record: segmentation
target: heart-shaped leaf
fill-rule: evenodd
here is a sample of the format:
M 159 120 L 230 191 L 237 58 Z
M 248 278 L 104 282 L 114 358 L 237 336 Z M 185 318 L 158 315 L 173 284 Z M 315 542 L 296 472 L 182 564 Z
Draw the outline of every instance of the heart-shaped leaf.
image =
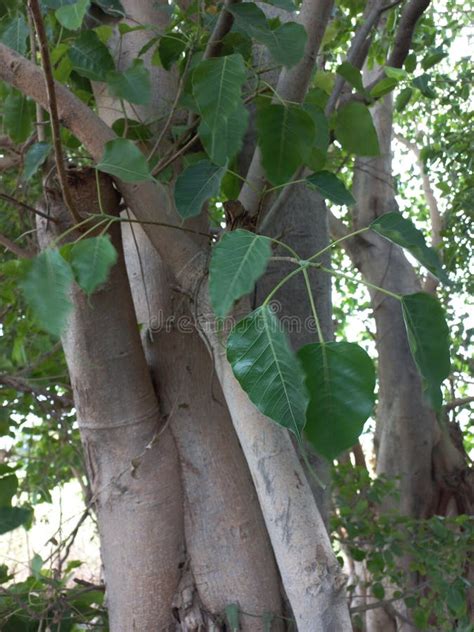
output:
M 25 276 L 20 285 L 26 300 L 39 323 L 45 330 L 55 335 L 60 335 L 65 327 L 68 316 L 72 308 L 69 293 L 74 278 L 70 265 L 64 259 L 57 250 L 48 248 L 42 252 L 30 262 Z
M 375 220 L 370 224 L 370 228 L 379 234 L 396 244 L 408 250 L 413 257 L 426 268 L 436 277 L 444 283 L 449 283 L 449 280 L 436 253 L 432 248 L 427 246 L 422 232 L 416 228 L 410 220 L 403 217 L 399 212 L 391 212 L 382 215 Z
M 257 121 L 258 141 L 262 154 L 262 162 L 267 176 L 270 182 L 275 185 L 281 185 L 289 181 L 296 170 L 309 155 L 315 140 L 315 125 L 310 115 L 299 106 L 285 106 L 278 104 L 273 104 L 260 109 L 257 113 Z
M 107 82 L 110 93 L 114 96 L 139 105 L 144 105 L 148 104 L 151 98 L 151 89 L 150 74 L 142 60 L 136 59 L 128 69 L 122 72 L 113 71 L 107 75 Z
M 264 272 L 271 255 L 271 242 L 267 237 L 255 234 L 245 230 L 239 229 L 224 234 L 220 241 L 213 247 L 210 267 L 209 288 L 211 301 L 215 314 L 219 317 L 225 317 L 229 312 L 234 302 L 252 290 L 257 280 Z
M 369 109 L 363 103 L 357 102 L 350 102 L 340 108 L 337 112 L 335 119 L 335 134 L 337 139 L 346 151 L 362 156 L 378 156 L 380 152 L 377 134 L 375 129 Z
M 448 377 L 450 370 L 449 330 L 447 325 L 442 307 L 436 298 L 426 293 L 421 292 L 403 296 L 401 300 L 404 320 L 407 330 L 409 344 L 413 357 L 424 382 L 428 399 L 435 410 L 440 410 L 442 404 L 441 383 Z
M 97 169 L 120 179 L 126 182 L 136 182 L 149 180 L 153 180 L 146 158 L 137 146 L 130 139 L 118 138 L 106 143 L 104 153 L 101 162 L 96 165 Z
M 6 46 L 16 51 L 22 55 L 25 55 L 27 50 L 27 39 L 29 35 L 29 29 L 25 18 L 22 13 L 18 13 L 16 16 L 2 25 L 0 35 L 0 42 Z
M 70 263 L 76 280 L 79 285 L 87 294 L 91 294 L 101 285 L 106 281 L 111 268 L 115 263 L 117 259 L 117 253 L 108 236 L 99 236 L 87 239 L 83 239 L 76 243 L 71 250 L 70 255 Z
M 345 205 L 350 206 L 356 203 L 352 195 L 347 189 L 342 181 L 337 178 L 333 173 L 323 170 L 310 175 L 306 179 L 309 185 L 314 188 L 325 198 L 339 205 Z
M 291 430 L 299 439 L 306 420 L 306 410 L 308 402 L 308 396 L 304 383 L 304 374 L 298 360 L 290 347 L 289 342 L 281 324 L 268 306 L 262 306 L 253 312 L 234 327 L 227 341 L 227 357 L 238 381 L 251 400 L 262 413 L 278 424 Z
M 90 4 L 90 0 L 79 0 L 73 4 L 65 5 L 57 9 L 55 13 L 57 19 L 63 27 L 69 30 L 76 30 L 80 28 Z
M 96 33 L 91 30 L 85 30 L 74 40 L 69 49 L 68 54 L 71 62 L 75 71 L 82 76 L 94 81 L 106 81 L 108 73 L 115 70 L 115 66 L 114 61 L 107 47 L 101 41 Z
M 330 460 L 336 458 L 340 453 L 354 445 L 363 428 L 365 422 L 373 410 L 375 399 L 374 389 L 375 385 L 375 370 L 373 362 L 366 352 L 357 344 L 346 342 L 330 342 L 322 344 L 318 343 L 306 345 L 297 352 L 306 376 L 306 386 L 310 394 L 305 435 L 316 450 Z
M 213 162 L 219 166 L 223 166 L 233 159 L 242 147 L 243 140 L 248 124 L 248 113 L 242 103 L 238 103 L 236 109 L 227 117 L 223 117 L 217 124 L 211 125 L 205 120 L 202 121 L 198 129 L 198 133 L 201 140 L 207 153 Z
M 197 215 L 201 212 L 203 204 L 210 198 L 218 193 L 221 181 L 226 169 L 223 167 L 219 167 L 207 160 L 203 160 L 186 168 L 176 181 L 174 193 L 176 208 L 181 217 L 186 218 L 192 217 Z

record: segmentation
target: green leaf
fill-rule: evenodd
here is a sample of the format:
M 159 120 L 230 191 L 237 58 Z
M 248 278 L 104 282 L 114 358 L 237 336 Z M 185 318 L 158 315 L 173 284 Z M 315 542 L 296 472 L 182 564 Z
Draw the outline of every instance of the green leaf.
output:
M 356 344 L 347 342 L 330 342 L 322 344 L 318 343 L 306 345 L 297 352 L 306 376 L 306 386 L 310 394 L 305 435 L 316 450 L 330 460 L 336 458 L 340 453 L 354 445 L 362 430 L 365 422 L 373 411 L 375 399 L 375 370 L 373 362 L 366 352 Z
M 11 139 L 17 143 L 21 143 L 27 140 L 33 129 L 33 108 L 32 104 L 27 98 L 17 91 L 12 91 L 7 97 L 4 102 L 3 109 L 3 123 L 6 131 Z
M 73 247 L 70 254 L 70 263 L 76 280 L 79 285 L 87 294 L 91 294 L 107 280 L 111 268 L 115 263 L 117 259 L 117 253 L 108 236 L 100 236 L 87 239 L 83 239 L 76 243 Z
M 20 526 L 28 526 L 31 521 L 33 512 L 31 508 L 13 507 L 0 507 L 0 535 L 13 530 Z
M 294 22 L 286 22 L 277 28 L 272 29 L 263 12 L 257 5 L 251 2 L 230 5 L 227 9 L 234 17 L 236 27 L 245 34 L 250 35 L 258 42 L 266 46 L 274 60 L 280 64 L 290 67 L 299 62 L 303 56 L 307 39 L 307 35 L 303 26 Z
M 171 33 L 161 37 L 158 45 L 157 50 L 161 64 L 165 70 L 169 70 L 172 66 L 180 57 L 187 47 L 187 41 L 185 37 L 179 33 Z
M 203 160 L 186 168 L 177 179 L 174 192 L 175 202 L 177 210 L 181 217 L 187 218 L 199 215 L 203 205 L 208 199 L 216 195 L 219 191 L 221 181 L 226 169 L 215 165 L 207 160 Z
M 40 575 L 41 570 L 43 566 L 44 562 L 42 558 L 39 554 L 34 554 L 34 555 L 30 563 L 31 570 L 35 578 L 36 578 L 37 580 Z
M 46 142 L 39 142 L 34 144 L 29 148 L 24 161 L 23 179 L 26 181 L 30 180 L 37 172 L 47 158 L 51 150 L 51 145 Z
M 295 4 L 290 0 L 264 0 L 264 2 L 276 7 L 280 8 L 289 12 L 293 12 L 297 9 L 296 8 Z
M 239 632 L 240 628 L 240 609 L 238 604 L 233 603 L 226 606 L 225 608 L 225 612 L 227 623 L 229 627 L 229 632 Z
M 390 77 L 385 77 L 374 86 L 370 92 L 370 96 L 375 98 L 379 98 L 393 91 L 398 84 L 398 80 L 394 78 Z
M 427 74 L 423 74 L 413 79 L 412 85 L 418 88 L 423 95 L 424 96 L 430 99 L 436 98 L 436 93 L 430 85 L 431 76 Z
M 119 0 L 92 0 L 94 4 L 100 7 L 105 14 L 111 15 L 115 17 L 125 17 L 125 11 L 122 4 Z
M 345 205 L 350 206 L 356 203 L 352 195 L 347 189 L 342 181 L 333 174 L 324 170 L 313 174 L 307 177 L 306 180 L 310 186 L 316 189 L 324 198 L 328 199 L 334 203 L 340 205 Z
M 11 501 L 17 490 L 18 486 L 18 477 L 13 473 L 11 473 L 0 477 L 0 507 L 11 507 Z
M 74 277 L 70 266 L 63 258 L 57 250 L 48 248 L 35 257 L 31 262 L 25 276 L 20 285 L 27 302 L 40 325 L 47 331 L 55 335 L 61 334 L 65 326 L 72 307 L 69 297 L 69 293 Z
M 383 600 L 385 596 L 385 590 L 382 584 L 378 582 L 377 582 L 372 585 L 372 592 L 375 598 L 379 600 Z
M 100 40 L 96 33 L 90 29 L 82 32 L 77 39 L 72 42 L 68 52 L 69 57 L 75 71 L 80 75 L 94 81 L 106 81 L 108 73 L 115 70 L 115 66 L 114 61 L 108 49 Z
M 56 10 L 55 15 L 60 24 L 65 28 L 69 30 L 76 30 L 80 28 L 90 5 L 90 0 L 79 0 L 73 4 L 62 6 Z
M 377 134 L 373 124 L 371 115 L 368 108 L 364 104 L 357 102 L 350 102 L 337 111 L 335 119 L 335 134 L 337 139 L 345 150 L 351 153 L 363 156 L 374 156 L 380 154 Z
M 153 134 L 148 126 L 133 119 L 125 118 L 119 118 L 112 124 L 112 128 L 117 135 L 123 137 L 136 141 L 145 142 L 151 139 Z
M 431 295 L 421 292 L 404 296 L 401 300 L 404 319 L 408 336 L 408 340 L 412 355 L 424 382 L 428 399 L 435 410 L 440 410 L 442 403 L 442 397 L 440 388 L 441 384 L 450 372 L 449 332 L 443 310 L 437 299 Z
M 390 212 L 382 215 L 375 220 L 370 224 L 370 228 L 379 234 L 396 244 L 404 248 L 420 263 L 442 282 L 448 284 L 449 280 L 434 249 L 426 245 L 425 239 L 422 232 L 416 228 L 410 220 L 403 217 L 399 212 Z
M 262 163 L 269 181 L 274 185 L 280 185 L 289 181 L 296 170 L 305 160 L 309 155 L 315 140 L 315 127 L 311 116 L 299 106 L 285 106 L 277 104 L 273 104 L 260 109 L 257 113 L 257 123 L 258 141 L 262 154 Z
M 199 136 L 207 153 L 213 162 L 220 166 L 224 166 L 240 151 L 248 124 L 249 115 L 242 103 L 239 103 L 233 113 L 226 117 L 222 117 L 219 121 L 215 120 L 212 126 L 205 120 L 202 121 L 198 129 Z
M 336 70 L 337 74 L 341 76 L 360 93 L 364 93 L 366 91 L 364 89 L 361 71 L 350 63 L 346 61 L 339 65 Z
M 238 229 L 224 234 L 219 242 L 213 247 L 210 265 L 209 287 L 211 303 L 216 315 L 223 318 L 228 314 L 234 302 L 252 290 L 258 278 L 264 273 L 271 255 L 271 241 L 266 237 L 242 229 Z
M 122 72 L 114 71 L 110 72 L 107 77 L 107 82 L 111 95 L 135 104 L 141 105 L 145 105 L 149 103 L 151 98 L 151 89 L 150 74 L 148 70 L 141 59 L 136 59 L 128 69 Z
M 118 138 L 106 143 L 104 153 L 101 162 L 96 165 L 97 169 L 120 179 L 125 182 L 136 182 L 149 180 L 153 180 L 146 158 L 137 146 L 129 139 Z
M 27 50 L 27 40 L 29 36 L 29 29 L 25 17 L 20 13 L 6 23 L 4 27 L 3 24 L 0 35 L 0 42 L 6 46 L 16 51 L 22 55 L 25 55 Z
M 436 48 L 433 52 L 429 54 L 422 60 L 421 64 L 423 69 L 427 70 L 437 64 L 449 54 L 440 48 Z
M 262 306 L 253 312 L 234 327 L 227 341 L 227 357 L 232 367 L 235 376 L 250 399 L 261 412 L 278 424 L 291 430 L 299 438 L 306 421 L 306 412 L 308 397 L 304 383 L 304 375 L 300 365 L 290 346 L 281 324 L 268 306 Z
M 243 105 L 241 98 L 241 90 L 246 77 L 245 66 L 242 56 L 237 54 L 209 59 L 198 64 L 192 76 L 193 93 L 202 119 L 198 132 L 208 154 L 215 164 L 222 166 L 240 150 L 248 121 L 248 114 Z
M 408 87 L 402 90 L 398 95 L 395 102 L 395 107 L 398 112 L 402 112 L 405 108 L 409 102 L 413 94 L 413 89 Z

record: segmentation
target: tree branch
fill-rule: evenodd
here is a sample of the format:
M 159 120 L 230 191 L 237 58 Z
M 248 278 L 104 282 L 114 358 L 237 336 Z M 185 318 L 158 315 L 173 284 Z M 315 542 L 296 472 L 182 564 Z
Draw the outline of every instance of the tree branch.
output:
M 302 6 L 298 21 L 304 26 L 308 37 L 304 55 L 300 62 L 291 68 L 282 70 L 275 90 L 281 99 L 296 102 L 301 102 L 306 94 L 315 64 L 317 55 L 331 12 L 333 4 L 332 0 L 304 0 Z M 239 196 L 239 200 L 250 215 L 255 215 L 258 211 L 265 184 L 265 173 L 262 165 L 260 152 L 258 146 L 254 154 L 243 186 Z
M 13 205 L 19 207 L 17 208 L 23 209 L 42 217 L 54 223 L 57 223 L 57 219 L 51 218 L 45 213 L 23 202 L 22 202 L 11 196 L 0 191 L 0 198 Z
M 0 234 L 0 245 L 4 246 L 8 250 L 20 258 L 31 259 L 34 255 L 30 252 L 22 248 L 3 234 Z
M 225 0 L 224 5 L 218 18 L 214 29 L 207 43 L 207 45 L 203 55 L 203 59 L 207 59 L 216 56 L 219 52 L 222 45 L 222 41 L 225 35 L 229 32 L 232 27 L 234 19 L 232 14 L 225 9 L 230 6 L 239 3 L 241 0 Z
M 466 406 L 474 402 L 474 396 L 467 396 L 469 397 L 461 398 L 457 398 L 450 401 L 445 404 L 444 409 L 447 411 L 451 410 L 455 408 Z
M 60 186 L 64 202 L 72 217 L 75 223 L 81 223 L 81 218 L 77 210 L 69 190 L 64 162 L 61 138 L 54 78 L 53 77 L 47 37 L 38 0 L 29 0 L 29 6 L 36 31 L 38 39 L 44 72 L 44 77 L 48 99 L 48 107 L 50 114 L 52 136 L 54 149 L 57 173 Z

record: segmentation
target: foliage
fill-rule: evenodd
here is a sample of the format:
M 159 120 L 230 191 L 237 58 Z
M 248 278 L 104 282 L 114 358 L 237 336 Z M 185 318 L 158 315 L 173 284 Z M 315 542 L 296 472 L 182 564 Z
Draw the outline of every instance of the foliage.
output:
M 404 604 L 411 609 L 417 629 L 450 632 L 454 630 L 471 630 L 467 606 L 467 594 L 472 588 L 469 578 L 469 556 L 474 546 L 474 518 L 465 515 L 449 518 L 436 516 L 423 520 L 416 520 L 402 515 L 393 509 L 390 513 L 383 509 L 384 505 L 396 505 L 397 493 L 396 482 L 383 476 L 372 479 L 365 468 L 339 464 L 334 470 L 334 497 L 336 510 L 330 520 L 334 539 L 338 544 L 341 556 L 347 556 L 367 570 L 367 580 L 361 571 L 352 574 L 348 589 L 350 604 L 357 609 L 358 597 L 366 589 L 382 604 L 391 599 L 395 610 Z M 420 579 L 415 589 L 410 589 L 413 575 Z M 354 623 L 356 627 L 361 615 L 354 614 Z M 408 568 L 401 562 L 410 559 Z

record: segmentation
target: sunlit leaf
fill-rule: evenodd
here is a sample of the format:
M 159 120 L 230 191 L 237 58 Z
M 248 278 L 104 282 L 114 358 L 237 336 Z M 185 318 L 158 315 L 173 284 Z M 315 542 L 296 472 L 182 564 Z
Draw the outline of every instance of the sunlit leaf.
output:
M 306 422 L 306 410 L 308 402 L 308 396 L 304 383 L 304 374 L 299 362 L 290 347 L 289 342 L 281 324 L 268 306 L 262 306 L 238 323 L 229 336 L 227 343 L 227 357 L 232 367 L 235 376 L 250 399 L 261 412 L 275 422 L 291 430 L 299 438 Z
M 354 445 L 362 431 L 365 422 L 373 411 L 375 399 L 375 370 L 373 362 L 365 351 L 356 344 L 347 342 L 329 342 L 324 344 L 317 343 L 306 345 L 297 352 L 306 376 L 306 386 L 310 394 L 305 435 L 317 452 L 331 460 L 347 449 Z
M 209 290 L 211 301 L 215 314 L 219 317 L 225 317 L 229 312 L 234 302 L 252 290 L 258 278 L 264 273 L 271 255 L 271 242 L 268 238 L 242 229 L 238 229 L 224 234 L 219 242 L 213 247 L 210 265 Z

